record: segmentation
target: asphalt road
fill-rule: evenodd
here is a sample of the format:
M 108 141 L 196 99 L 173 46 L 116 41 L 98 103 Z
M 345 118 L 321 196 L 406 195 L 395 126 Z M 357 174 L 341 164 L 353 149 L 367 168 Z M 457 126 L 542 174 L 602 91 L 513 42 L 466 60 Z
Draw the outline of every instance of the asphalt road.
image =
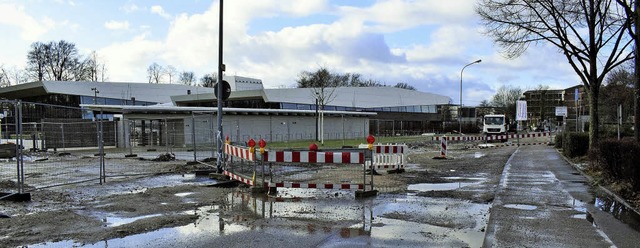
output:
M 522 146 L 514 153 L 506 164 L 492 208 L 483 247 L 637 247 L 640 243 L 640 233 L 628 225 L 614 218 L 612 214 L 600 210 L 594 203 L 595 198 L 586 178 L 561 157 L 557 150 L 547 146 Z

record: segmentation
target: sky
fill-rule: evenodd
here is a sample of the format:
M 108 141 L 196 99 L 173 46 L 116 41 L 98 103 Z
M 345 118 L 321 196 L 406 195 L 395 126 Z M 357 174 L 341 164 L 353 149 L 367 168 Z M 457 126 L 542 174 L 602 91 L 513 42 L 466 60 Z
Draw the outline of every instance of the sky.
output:
M 501 86 L 510 86 L 530 90 L 542 85 L 555 89 L 567 88 L 581 83 L 563 55 L 555 48 L 543 43 L 531 46 L 526 53 L 515 59 L 506 59 L 490 37 L 484 35 L 479 16 L 474 12 L 475 0 L 233 0 L 223 2 L 223 60 L 226 67 L 225 75 L 234 75 L 262 79 L 265 88 L 294 87 L 302 71 L 315 71 L 322 67 L 336 73 L 358 73 L 365 79 L 371 79 L 391 85 L 402 82 L 414 86 L 417 90 L 451 97 L 452 103 L 459 104 L 461 91 L 463 106 L 476 106 L 483 100 L 489 100 Z M 148 83 L 146 68 L 153 63 L 166 67 L 170 65 L 180 71 L 192 71 L 199 77 L 217 71 L 218 53 L 219 0 L 0 0 L 0 64 L 6 68 L 25 68 L 26 56 L 32 43 L 64 40 L 75 44 L 82 55 L 89 55 L 93 50 L 107 67 L 108 81 Z M 464 67 L 479 58 L 483 62 Z

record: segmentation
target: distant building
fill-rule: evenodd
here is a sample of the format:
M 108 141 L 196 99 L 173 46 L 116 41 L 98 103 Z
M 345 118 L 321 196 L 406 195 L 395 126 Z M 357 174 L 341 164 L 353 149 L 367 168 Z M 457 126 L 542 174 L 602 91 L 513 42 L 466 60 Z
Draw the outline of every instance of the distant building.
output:
M 259 90 L 263 89 L 263 87 L 262 80 L 258 79 L 238 76 L 223 76 L 223 79 L 229 83 L 230 85 L 231 91 L 236 91 L 255 90 Z
M 0 99 L 22 100 L 22 123 L 32 123 L 35 129 L 40 122 L 89 121 L 96 119 L 110 120 L 119 134 L 113 136 L 117 139 L 113 143 L 123 145 L 130 125 L 128 121 L 135 121 L 134 125 L 141 134 L 140 144 L 163 144 L 163 129 L 169 122 L 172 130 L 179 130 L 184 137 L 174 144 L 191 144 L 192 118 L 199 118 L 196 124 L 201 130 L 210 129 L 214 123 L 209 118 L 217 113 L 214 89 L 175 84 L 45 81 L 0 88 Z M 364 137 L 369 134 L 379 135 L 407 135 L 441 131 L 446 116 L 451 116 L 450 110 L 451 98 L 441 95 L 391 87 L 342 87 L 324 89 L 332 92 L 332 97 L 328 98 L 324 107 L 324 124 L 320 135 L 326 139 L 335 139 Z M 304 88 L 264 89 L 261 80 L 234 76 L 225 78 L 232 86 L 232 92 L 224 107 L 224 134 L 239 139 L 258 137 L 274 140 L 315 139 L 320 108 L 312 89 Z M 11 115 L 1 123 L 7 128 L 11 128 Z M 9 102 L 4 102 L 3 109 L 9 112 L 14 111 Z M 88 143 L 95 143 L 94 138 L 85 137 Z M 199 135 L 197 142 L 209 136 Z
M 326 101 L 324 110 L 331 111 L 373 112 L 377 115 L 371 119 L 369 133 L 376 135 L 399 135 L 417 134 L 441 130 L 445 120 L 450 120 L 451 116 L 450 110 L 451 98 L 441 95 L 392 87 L 340 87 L 336 88 L 326 88 L 327 95 L 331 95 Z M 320 108 L 316 104 L 315 90 L 311 88 L 281 88 L 243 91 L 233 91 L 223 107 L 293 110 L 307 110 L 314 111 Z M 215 97 L 211 94 L 203 94 L 195 95 L 176 95 L 171 98 L 175 106 L 216 106 Z
M 530 90 L 523 93 L 523 98 L 527 103 L 527 119 L 530 126 L 536 127 L 545 123 L 555 126 L 562 126 L 565 121 L 567 130 L 576 130 L 576 125 L 578 126 L 578 130 L 582 130 L 584 123 L 588 122 L 588 99 L 583 85 L 577 85 L 564 89 L 534 90 Z M 556 116 L 556 107 L 567 107 L 567 114 L 566 118 Z

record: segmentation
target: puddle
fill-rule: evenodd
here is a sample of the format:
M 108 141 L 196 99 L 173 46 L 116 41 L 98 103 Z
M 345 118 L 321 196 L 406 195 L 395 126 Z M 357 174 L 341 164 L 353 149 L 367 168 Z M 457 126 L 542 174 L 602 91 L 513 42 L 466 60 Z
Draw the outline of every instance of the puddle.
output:
M 197 175 L 197 176 L 193 174 L 185 174 L 182 180 L 182 182 L 189 183 L 210 183 L 212 184 L 217 183 L 217 180 L 216 180 L 204 175 Z
M 428 183 L 412 184 L 408 185 L 407 190 L 412 191 L 424 192 L 435 191 L 442 191 L 455 190 L 471 186 L 479 185 L 483 182 L 484 178 L 474 178 L 452 177 L 444 177 L 444 179 L 451 180 L 469 180 L 473 182 L 466 181 L 462 182 L 440 183 Z
M 129 218 L 123 217 L 118 217 L 112 216 L 104 218 L 103 217 L 103 222 L 107 223 L 107 225 L 105 226 L 111 227 L 115 227 L 124 225 L 135 222 L 135 221 L 143 219 L 161 216 L 160 214 L 152 214 L 154 215 L 149 215 L 134 217 Z
M 386 203 L 379 205 L 374 208 L 374 212 L 377 216 L 374 222 L 373 233 L 380 233 L 386 237 L 391 238 L 398 233 L 403 233 L 403 238 L 410 240 L 416 237 L 416 241 L 422 247 L 462 246 L 463 247 L 480 247 L 485 236 L 483 231 L 488 221 L 489 205 L 472 203 L 458 200 L 425 197 L 428 203 L 424 203 L 423 199 L 409 196 L 410 197 L 396 199 L 394 203 Z M 458 241 L 467 245 L 456 244 L 456 245 L 436 243 L 430 243 L 431 239 L 450 239 Z M 384 223 L 383 226 L 378 227 L 376 223 Z M 421 234 L 413 238 L 410 234 Z M 413 223 L 407 227 L 406 221 Z
M 408 190 L 411 191 L 418 191 L 422 192 L 435 191 L 443 191 L 460 189 L 461 188 L 479 183 L 456 182 L 454 183 L 428 183 L 414 184 L 408 185 Z
M 522 210 L 533 210 L 537 209 L 537 206 L 522 204 L 507 204 L 503 205 L 504 208 L 508 208 Z
M 628 208 L 623 204 L 610 197 L 603 192 L 598 191 L 594 200 L 593 205 L 599 209 L 606 212 L 612 214 L 612 216 L 626 224 L 633 229 L 640 232 L 640 215 L 632 209 Z
M 338 198 L 353 199 L 356 195 L 351 191 L 336 190 L 324 189 L 315 189 L 293 188 L 278 188 L 277 193 L 272 199 L 280 199 L 284 198 L 286 199 L 290 198 L 305 199 L 315 199 Z
M 315 247 L 372 247 L 386 246 L 409 247 L 481 247 L 489 214 L 489 205 L 473 203 L 461 200 L 421 197 L 381 195 L 373 199 L 356 200 L 351 194 L 339 194 L 340 199 L 335 199 L 335 193 L 344 191 L 289 189 L 278 192 L 293 197 L 309 197 L 294 201 L 276 197 L 256 196 L 242 192 L 229 193 L 221 205 L 206 206 L 184 212 L 183 214 L 199 216 L 192 224 L 176 227 L 164 228 L 144 233 L 103 241 L 93 244 L 83 244 L 68 240 L 32 245 L 28 247 L 166 247 L 170 246 L 185 247 L 210 247 L 222 244 L 237 244 L 243 239 L 243 246 L 252 247 L 262 246 L 273 247 L 282 246 Z M 106 221 L 112 227 L 126 224 L 144 218 L 149 218 L 155 215 L 131 218 L 107 217 Z M 324 199 L 330 195 L 332 199 Z
M 586 213 L 584 214 L 576 214 L 571 216 L 571 218 L 578 219 L 587 219 L 587 215 Z
M 405 170 L 410 171 L 414 171 L 423 172 L 428 170 L 422 166 L 418 164 L 412 164 L 410 163 L 405 165 Z
M 175 195 L 179 197 L 184 197 L 194 194 L 194 192 L 185 192 L 183 193 L 176 193 Z

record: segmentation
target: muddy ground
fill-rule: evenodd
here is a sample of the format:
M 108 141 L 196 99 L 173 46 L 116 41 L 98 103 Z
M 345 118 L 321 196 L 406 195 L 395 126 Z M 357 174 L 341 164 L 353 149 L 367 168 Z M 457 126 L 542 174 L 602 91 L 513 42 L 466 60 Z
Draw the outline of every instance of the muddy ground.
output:
M 229 188 L 212 187 L 213 182 L 196 178 L 191 171 L 200 166 L 186 166 L 184 161 L 157 162 L 176 169 L 173 174 L 159 174 L 154 176 L 111 178 L 103 185 L 88 183 L 40 189 L 32 192 L 32 201 L 25 203 L 1 201 L 0 212 L 10 218 L 0 218 L 0 246 L 5 247 L 27 246 L 49 242 L 73 240 L 74 244 L 89 244 L 153 231 L 169 227 L 176 227 L 199 223 L 202 213 L 199 209 L 208 206 L 223 206 L 228 203 L 230 194 L 243 193 L 249 194 L 249 188 L 243 185 Z M 434 144 L 430 142 L 410 144 L 409 165 L 404 173 L 390 174 L 383 172 L 374 178 L 380 193 L 376 198 L 380 201 L 396 201 L 396 196 L 409 194 L 413 196 L 460 200 L 473 203 L 491 203 L 505 163 L 516 148 L 508 147 L 481 149 L 465 149 L 452 143 L 446 160 L 432 159 L 440 154 Z M 207 211 L 218 211 L 225 223 L 252 226 L 266 220 L 236 217 L 252 215 L 241 213 L 247 208 L 212 208 Z M 409 186 L 423 183 L 473 183 L 464 190 L 449 190 L 431 191 L 409 190 Z M 437 219 L 417 219 L 403 210 L 384 214 L 384 218 L 413 222 L 438 223 Z M 463 229 L 469 223 L 461 222 L 458 227 L 455 221 L 449 221 L 437 225 Z M 342 200 L 340 191 L 322 196 L 337 201 Z M 295 214 L 316 214 L 315 210 L 301 209 Z M 434 238 L 434 233 L 421 233 L 425 240 Z M 327 221 L 321 228 L 330 228 L 338 223 Z M 122 224 L 115 223 L 118 219 L 130 219 Z M 484 231 L 484 227 L 472 226 L 475 230 Z

